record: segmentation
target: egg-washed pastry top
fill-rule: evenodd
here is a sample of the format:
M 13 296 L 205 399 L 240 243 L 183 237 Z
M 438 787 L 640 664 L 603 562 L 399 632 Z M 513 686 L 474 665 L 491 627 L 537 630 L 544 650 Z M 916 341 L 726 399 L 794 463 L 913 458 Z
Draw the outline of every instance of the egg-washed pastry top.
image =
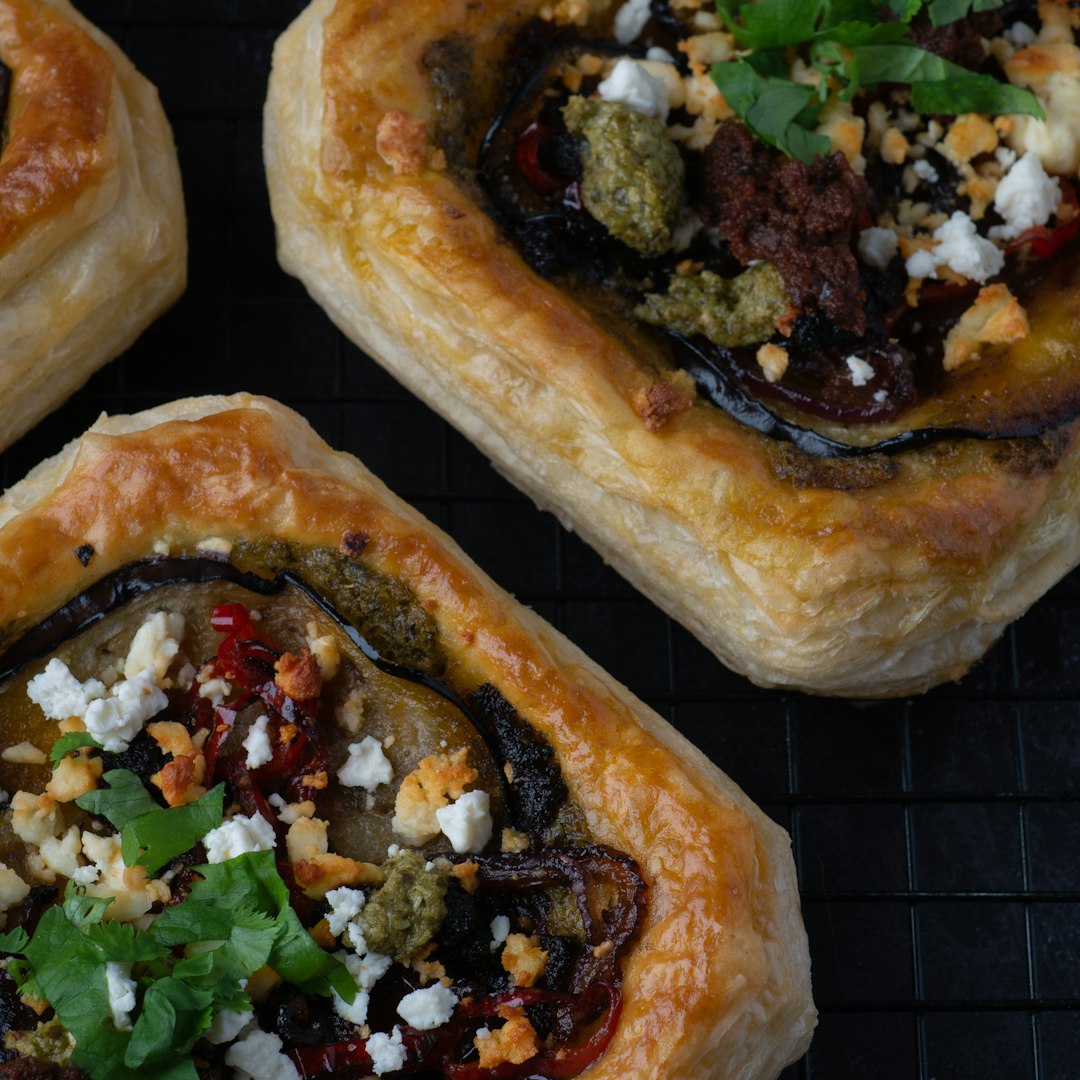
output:
M 804 1050 L 813 1026 L 805 943 L 787 838 L 702 756 L 537 618 L 514 603 L 350 457 L 331 452 L 298 417 L 273 403 L 244 396 L 177 402 L 137 416 L 107 419 L 0 499 L 0 784 L 0 907 L 2 1076 L 79 1078 L 356 1077 L 410 1073 L 451 1078 L 771 1076 Z

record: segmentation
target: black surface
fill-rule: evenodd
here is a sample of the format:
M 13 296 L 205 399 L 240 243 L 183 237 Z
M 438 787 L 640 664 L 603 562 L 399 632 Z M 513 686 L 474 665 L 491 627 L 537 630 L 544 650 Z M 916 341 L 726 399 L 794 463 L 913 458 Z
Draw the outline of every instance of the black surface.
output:
M 600 559 L 501 480 L 477 452 L 340 336 L 299 285 L 277 269 L 260 153 L 260 114 L 272 42 L 301 4 L 294 0 L 86 0 L 82 9 L 107 29 L 156 83 L 174 124 L 185 181 L 192 240 L 188 295 L 124 356 L 1 458 L 5 485 L 83 430 L 101 410 L 134 411 L 183 395 L 244 389 L 271 394 L 302 412 L 331 444 L 356 453 L 391 486 L 458 539 L 477 561 L 679 727 L 793 833 L 822 1021 L 807 1060 L 785 1072 L 785 1080 L 1001 1079 L 1070 1080 L 1080 1074 L 1080 575 L 1074 574 L 1035 607 L 964 681 L 916 700 L 864 706 L 761 691 L 732 673 L 603 565 Z

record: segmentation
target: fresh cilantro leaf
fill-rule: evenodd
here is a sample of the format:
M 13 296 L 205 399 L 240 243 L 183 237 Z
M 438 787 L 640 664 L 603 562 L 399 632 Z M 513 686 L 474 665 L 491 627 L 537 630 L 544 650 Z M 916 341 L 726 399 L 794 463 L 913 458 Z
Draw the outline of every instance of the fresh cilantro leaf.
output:
M 208 943 L 204 951 L 198 949 L 177 963 L 173 973 L 195 985 L 206 987 L 240 986 L 240 982 L 268 963 L 279 933 L 278 923 L 272 915 L 254 910 L 246 905 L 236 909 L 190 897 L 183 903 L 166 910 L 161 917 L 171 916 L 162 927 L 154 926 L 154 935 L 160 940 L 175 943 Z
M 953 23 L 967 17 L 971 14 L 995 10 L 1003 6 L 1005 0 L 932 0 L 929 6 L 929 13 L 932 24 L 936 27 Z
M 29 935 L 20 927 L 0 935 L 0 953 L 22 955 L 29 940 Z
M 212 1024 L 215 996 L 211 991 L 192 986 L 180 978 L 170 976 L 155 981 L 147 989 L 124 1056 L 125 1065 L 133 1069 L 141 1069 L 149 1063 L 154 1064 L 188 1052 L 199 1037 Z
M 126 822 L 121 829 L 123 859 L 126 865 L 142 864 L 151 877 L 173 858 L 191 849 L 210 831 L 222 824 L 225 784 L 220 784 L 195 802 L 183 806 L 166 809 L 155 806 L 150 810 Z
M 740 7 L 741 24 L 732 20 L 728 26 L 741 47 L 758 50 L 780 48 L 801 44 L 813 37 L 826 6 L 826 0 L 758 0 Z
M 110 788 L 100 788 L 82 795 L 75 800 L 79 807 L 91 813 L 103 816 L 118 830 L 122 829 L 128 822 L 144 814 L 161 809 L 150 795 L 137 775 L 129 770 L 120 769 L 106 772 L 102 778 Z
M 1001 83 L 989 75 L 968 74 L 932 82 L 918 81 L 912 83 L 912 104 L 916 111 L 926 114 L 961 115 L 969 113 L 1006 114 L 1027 114 L 1041 120 L 1047 119 L 1045 113 L 1037 98 L 1028 90 L 1008 84 Z
M 137 932 L 132 925 L 113 921 L 84 926 L 84 935 L 87 941 L 96 948 L 103 960 L 126 963 L 148 962 L 164 958 L 169 955 L 169 949 L 145 933 Z
M 89 733 L 85 732 L 70 732 L 60 737 L 52 746 L 49 757 L 54 769 L 58 766 L 61 760 L 70 752 L 79 748 L 88 747 L 103 749 L 100 743 Z
M 891 11 L 902 24 L 909 24 L 922 9 L 924 5 L 924 0 L 886 0 L 885 6 Z
M 857 46 L 852 51 L 862 85 L 871 86 L 889 81 L 912 84 L 914 107 L 919 113 L 953 115 L 975 112 L 995 114 L 1006 113 L 1026 113 L 1045 120 L 1045 115 L 1035 96 L 1028 91 L 998 81 L 991 76 L 976 74 L 909 43 Z
M 204 879 L 192 887 L 190 897 L 201 902 L 223 904 L 234 909 L 244 906 L 273 916 L 277 924 L 277 932 L 267 963 L 284 979 L 310 994 L 328 996 L 333 989 L 349 1003 L 355 998 L 355 983 L 344 965 L 314 943 L 290 905 L 288 889 L 278 873 L 272 850 L 245 854 L 221 863 L 199 867 L 198 872 Z
M 776 78 L 764 78 L 742 60 L 713 65 L 712 78 L 733 110 L 762 141 L 804 161 L 810 161 L 817 153 L 829 153 L 830 140 L 807 129 L 806 124 L 813 120 L 805 114 L 816 98 L 815 88 Z

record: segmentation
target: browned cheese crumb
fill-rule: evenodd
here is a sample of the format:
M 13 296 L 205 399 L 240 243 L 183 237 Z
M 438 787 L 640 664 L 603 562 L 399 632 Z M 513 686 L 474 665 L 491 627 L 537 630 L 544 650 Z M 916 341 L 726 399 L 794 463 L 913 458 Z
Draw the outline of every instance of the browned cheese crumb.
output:
M 286 652 L 275 663 L 275 683 L 286 695 L 295 700 L 306 700 L 317 697 L 321 691 L 323 681 L 318 662 L 308 649 L 303 649 L 297 654 Z

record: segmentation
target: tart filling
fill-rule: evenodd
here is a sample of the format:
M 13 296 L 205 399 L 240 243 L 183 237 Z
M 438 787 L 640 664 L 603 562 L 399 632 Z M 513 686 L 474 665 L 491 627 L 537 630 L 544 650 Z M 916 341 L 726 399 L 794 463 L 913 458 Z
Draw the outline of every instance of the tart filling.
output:
M 1078 205 L 1076 143 L 1069 120 L 1080 97 L 1079 14 L 1066 3 L 966 5 L 908 4 L 894 7 L 805 5 L 785 19 L 777 1 L 714 6 L 695 0 L 647 4 L 631 0 L 599 20 L 586 4 L 548 4 L 507 50 L 510 93 L 480 144 L 474 172 L 455 99 L 468 92 L 467 48 L 443 41 L 427 53 L 439 118 L 438 141 L 462 183 L 479 178 L 494 216 L 533 268 L 560 284 L 622 335 L 661 344 L 671 364 L 635 405 L 648 430 L 657 431 L 704 396 L 758 429 L 823 455 L 896 451 L 951 437 L 1002 438 L 1037 434 L 1070 420 L 1080 408 L 1076 338 Z
M 490 685 L 458 688 L 426 612 L 405 587 L 340 554 L 309 547 L 209 543 L 188 557 L 153 559 L 123 567 L 11 642 L 0 659 L 7 745 L 0 768 L 11 803 L 4 815 L 0 899 L 5 911 L 4 1056 L 75 1067 L 91 1077 L 273 1076 L 361 1076 L 425 1070 L 451 1077 L 577 1076 L 602 1054 L 619 1021 L 621 963 L 645 912 L 645 886 L 632 858 L 593 842 L 546 742 Z

